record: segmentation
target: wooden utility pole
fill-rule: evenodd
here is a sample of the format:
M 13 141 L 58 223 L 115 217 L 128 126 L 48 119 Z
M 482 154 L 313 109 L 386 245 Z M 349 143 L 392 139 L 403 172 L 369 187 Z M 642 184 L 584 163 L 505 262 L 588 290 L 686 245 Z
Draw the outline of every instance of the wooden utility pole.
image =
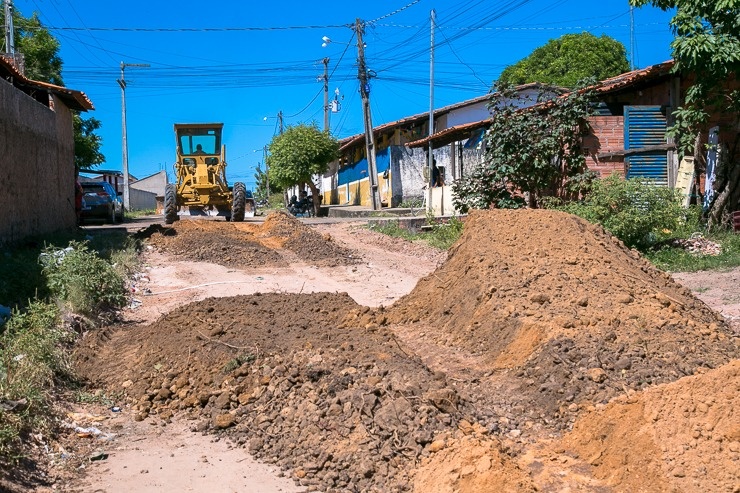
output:
M 381 205 L 378 187 L 378 179 L 377 175 L 375 143 L 370 109 L 368 75 L 365 61 L 363 35 L 364 31 L 364 25 L 361 20 L 357 17 L 355 29 L 357 37 L 358 57 L 358 77 L 360 84 L 360 90 L 363 108 L 364 124 L 366 147 L 366 153 L 368 164 L 368 171 L 370 186 L 371 201 L 373 210 L 381 210 Z

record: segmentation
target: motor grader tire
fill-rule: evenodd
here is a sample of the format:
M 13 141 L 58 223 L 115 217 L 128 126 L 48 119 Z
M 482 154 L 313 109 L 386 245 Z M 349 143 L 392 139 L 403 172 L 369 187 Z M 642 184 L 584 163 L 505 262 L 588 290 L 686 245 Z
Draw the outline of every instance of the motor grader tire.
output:
M 171 224 L 179 219 L 177 212 L 176 185 L 172 184 L 167 184 L 165 188 L 164 203 L 164 210 L 165 224 Z
M 244 183 L 240 182 L 235 182 L 233 189 L 233 199 L 231 215 L 231 222 L 240 222 L 244 221 L 246 204 L 246 188 Z

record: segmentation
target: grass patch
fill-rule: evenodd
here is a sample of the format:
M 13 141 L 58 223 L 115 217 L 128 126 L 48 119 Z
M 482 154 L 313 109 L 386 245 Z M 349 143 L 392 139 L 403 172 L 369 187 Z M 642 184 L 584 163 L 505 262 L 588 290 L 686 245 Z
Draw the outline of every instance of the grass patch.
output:
M 143 209 L 145 210 L 124 211 L 124 219 L 134 219 L 157 214 L 156 209 Z
M 644 255 L 657 267 L 668 272 L 693 272 L 707 270 L 725 270 L 740 266 L 740 234 L 727 231 L 708 234 L 706 238 L 721 245 L 722 251 L 720 255 L 699 255 L 693 254 L 683 249 L 666 246 L 657 249 L 644 251 Z
M 458 218 L 452 217 L 445 223 L 435 223 L 430 219 L 431 230 L 423 231 L 414 231 L 401 227 L 399 221 L 385 221 L 370 225 L 368 229 L 390 236 L 404 239 L 408 241 L 422 241 L 437 249 L 446 250 L 455 243 L 462 233 L 464 222 Z

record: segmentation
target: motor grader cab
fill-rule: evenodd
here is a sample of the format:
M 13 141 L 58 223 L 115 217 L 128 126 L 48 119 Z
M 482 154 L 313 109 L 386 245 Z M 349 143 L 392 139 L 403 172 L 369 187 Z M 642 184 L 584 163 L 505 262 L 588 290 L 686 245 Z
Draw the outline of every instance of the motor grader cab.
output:
M 245 216 L 253 217 L 255 212 L 255 201 L 242 182 L 235 182 L 233 188 L 229 188 L 226 176 L 226 147 L 221 143 L 223 126 L 222 122 L 209 124 L 174 124 L 177 160 L 174 166 L 176 183 L 166 185 L 164 203 L 165 223 L 170 224 L 179 219 L 179 215 L 216 215 L 229 217 L 231 221 L 243 221 Z

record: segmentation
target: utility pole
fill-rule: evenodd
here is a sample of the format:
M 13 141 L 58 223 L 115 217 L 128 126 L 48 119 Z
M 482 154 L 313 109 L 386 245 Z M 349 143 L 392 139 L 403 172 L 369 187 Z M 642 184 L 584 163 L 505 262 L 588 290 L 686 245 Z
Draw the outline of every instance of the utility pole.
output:
M 263 161 L 265 165 L 266 190 L 267 198 L 269 203 L 270 190 L 269 177 L 269 167 L 267 159 L 267 146 L 266 144 L 263 148 Z
M 634 27 L 634 7 L 630 4 L 630 69 L 634 71 L 635 69 L 635 55 L 634 57 L 635 50 Z
M 378 188 L 375 142 L 370 109 L 368 75 L 365 61 L 363 36 L 364 30 L 364 26 L 361 20 L 357 17 L 355 28 L 357 37 L 358 57 L 358 77 L 360 84 L 360 90 L 363 108 L 364 124 L 366 148 L 366 155 L 368 163 L 368 174 L 370 185 L 371 201 L 373 210 L 381 210 L 381 205 Z
M 430 96 L 429 119 L 429 124 L 428 135 L 429 135 L 428 150 L 429 188 L 428 186 L 429 199 L 427 202 L 429 210 L 432 210 L 431 198 L 432 188 L 435 185 L 433 168 L 434 163 L 432 137 L 434 133 L 434 58 L 435 36 L 435 20 L 436 12 L 432 9 L 430 16 L 431 31 L 430 38 L 430 87 L 429 92 Z
M 283 114 L 282 110 L 280 110 L 277 115 L 279 126 L 279 133 L 281 136 L 284 132 Z
M 324 83 L 324 131 L 329 131 L 329 86 L 328 65 L 330 59 L 327 57 L 323 59 L 324 69 L 323 81 Z
M 5 0 L 4 4 L 5 30 L 5 53 L 13 58 L 14 64 L 15 67 L 15 56 L 14 33 L 14 29 L 12 11 L 13 11 L 12 4 L 12 0 Z
M 121 73 L 121 78 L 117 81 L 122 91 L 122 161 L 123 183 L 123 201 L 125 210 L 130 211 L 130 199 L 128 161 L 127 128 L 126 119 L 126 109 L 125 90 L 127 85 L 124 76 L 125 67 L 150 67 L 150 64 L 128 64 L 121 61 L 120 65 Z

